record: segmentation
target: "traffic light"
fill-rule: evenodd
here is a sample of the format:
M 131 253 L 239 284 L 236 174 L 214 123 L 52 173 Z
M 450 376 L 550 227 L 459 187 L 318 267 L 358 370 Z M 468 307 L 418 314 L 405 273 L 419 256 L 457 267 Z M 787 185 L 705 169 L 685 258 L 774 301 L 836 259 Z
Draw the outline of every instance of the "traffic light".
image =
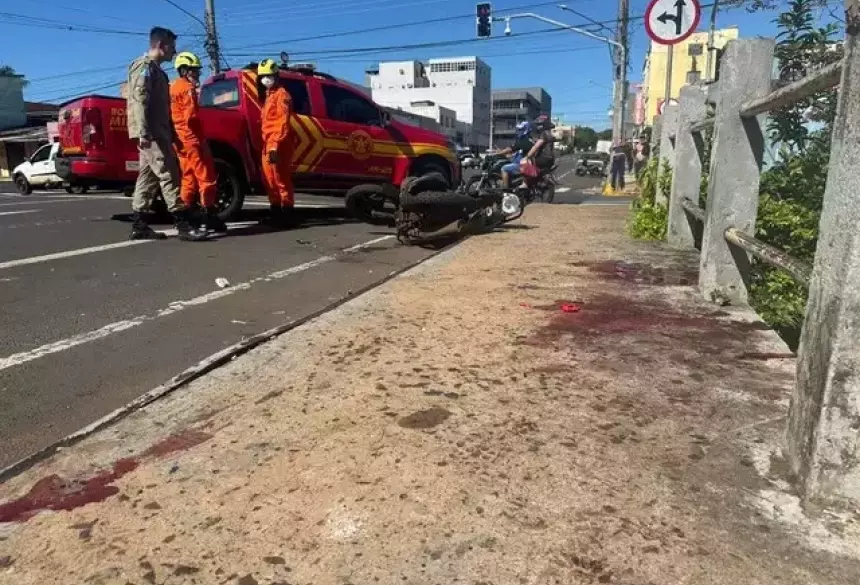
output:
M 489 3 L 480 3 L 476 5 L 477 27 L 477 36 L 480 38 L 487 38 L 491 37 L 492 31 L 492 5 Z

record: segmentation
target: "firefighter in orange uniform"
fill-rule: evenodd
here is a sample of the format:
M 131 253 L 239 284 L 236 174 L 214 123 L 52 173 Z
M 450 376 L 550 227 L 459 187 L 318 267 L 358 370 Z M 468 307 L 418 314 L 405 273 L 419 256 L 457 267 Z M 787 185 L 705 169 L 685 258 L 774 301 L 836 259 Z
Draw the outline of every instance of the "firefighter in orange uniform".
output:
M 263 142 L 262 165 L 264 181 L 270 204 L 271 213 L 267 223 L 275 227 L 287 227 L 293 219 L 294 195 L 292 172 L 293 145 L 290 130 L 290 121 L 292 114 L 291 96 L 279 81 L 279 68 L 273 60 L 265 59 L 259 65 L 257 71 L 260 83 L 265 90 L 265 100 L 262 112 L 262 138 Z
M 179 76 L 170 86 L 171 115 L 181 147 L 177 149 L 182 174 L 180 195 L 186 207 L 192 209 L 196 203 L 198 193 L 206 214 L 200 231 L 227 233 L 227 226 L 217 215 L 217 176 L 212 155 L 206 143 L 198 114 L 199 108 L 197 94 L 201 69 L 200 59 L 190 51 L 177 54 L 174 64 Z

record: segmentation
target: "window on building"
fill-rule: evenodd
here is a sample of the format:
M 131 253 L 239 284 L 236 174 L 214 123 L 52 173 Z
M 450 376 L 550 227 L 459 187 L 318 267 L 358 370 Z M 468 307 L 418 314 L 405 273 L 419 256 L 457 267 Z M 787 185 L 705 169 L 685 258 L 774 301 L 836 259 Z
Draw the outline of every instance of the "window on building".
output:
M 701 72 L 697 71 L 689 71 L 686 76 L 687 84 L 693 84 L 697 83 L 701 81 Z
M 357 124 L 370 125 L 379 125 L 381 121 L 380 111 L 373 103 L 351 91 L 335 85 L 323 84 L 323 94 L 326 105 L 327 114 L 330 119 Z
M 694 57 L 702 55 L 704 49 L 703 44 L 699 43 L 695 43 L 688 46 L 688 55 Z

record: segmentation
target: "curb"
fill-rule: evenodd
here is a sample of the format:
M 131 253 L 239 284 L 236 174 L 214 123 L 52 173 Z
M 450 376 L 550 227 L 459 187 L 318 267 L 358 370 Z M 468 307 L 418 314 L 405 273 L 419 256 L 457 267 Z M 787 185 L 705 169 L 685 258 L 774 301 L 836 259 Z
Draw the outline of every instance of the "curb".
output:
M 121 407 L 77 431 L 60 439 L 49 445 L 0 470 L 0 484 L 18 475 L 61 450 L 72 446 L 95 433 L 123 419 L 236 358 L 273 339 L 307 323 L 393 280 L 416 267 L 433 259 L 466 240 L 467 236 L 436 250 L 428 256 L 392 272 L 380 280 L 343 297 L 310 314 L 264 331 L 219 351 Z

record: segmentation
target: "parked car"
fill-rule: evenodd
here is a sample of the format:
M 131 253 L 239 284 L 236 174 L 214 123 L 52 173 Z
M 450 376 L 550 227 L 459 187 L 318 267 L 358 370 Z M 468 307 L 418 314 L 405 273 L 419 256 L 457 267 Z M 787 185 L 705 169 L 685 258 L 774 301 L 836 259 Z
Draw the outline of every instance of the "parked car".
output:
M 19 193 L 26 195 L 31 193 L 34 187 L 50 189 L 64 186 L 64 180 L 57 174 L 56 161 L 60 148 L 60 144 L 55 142 L 42 146 L 28 159 L 14 168 L 12 172 L 13 180 Z M 66 189 L 69 193 L 86 191 L 66 184 Z
M 295 187 L 305 193 L 344 194 L 355 186 L 365 184 L 387 184 L 398 187 L 407 177 L 439 172 L 453 186 L 460 185 L 461 169 L 454 144 L 441 134 L 394 120 L 388 112 L 351 86 L 331 76 L 306 67 L 282 68 L 280 77 L 291 96 L 294 113 L 291 125 L 295 142 L 293 161 Z M 224 219 L 235 217 L 241 209 L 246 193 L 262 193 L 261 154 L 261 105 L 258 93 L 256 64 L 249 64 L 245 69 L 227 71 L 211 77 L 202 84 L 200 92 L 200 117 L 205 137 L 213 154 L 218 175 L 218 214 Z M 138 172 L 138 151 L 126 132 L 126 101 L 120 98 L 92 95 L 61 105 L 59 128 L 62 152 L 56 168 L 60 176 L 73 183 L 94 184 L 128 190 L 134 183 Z

